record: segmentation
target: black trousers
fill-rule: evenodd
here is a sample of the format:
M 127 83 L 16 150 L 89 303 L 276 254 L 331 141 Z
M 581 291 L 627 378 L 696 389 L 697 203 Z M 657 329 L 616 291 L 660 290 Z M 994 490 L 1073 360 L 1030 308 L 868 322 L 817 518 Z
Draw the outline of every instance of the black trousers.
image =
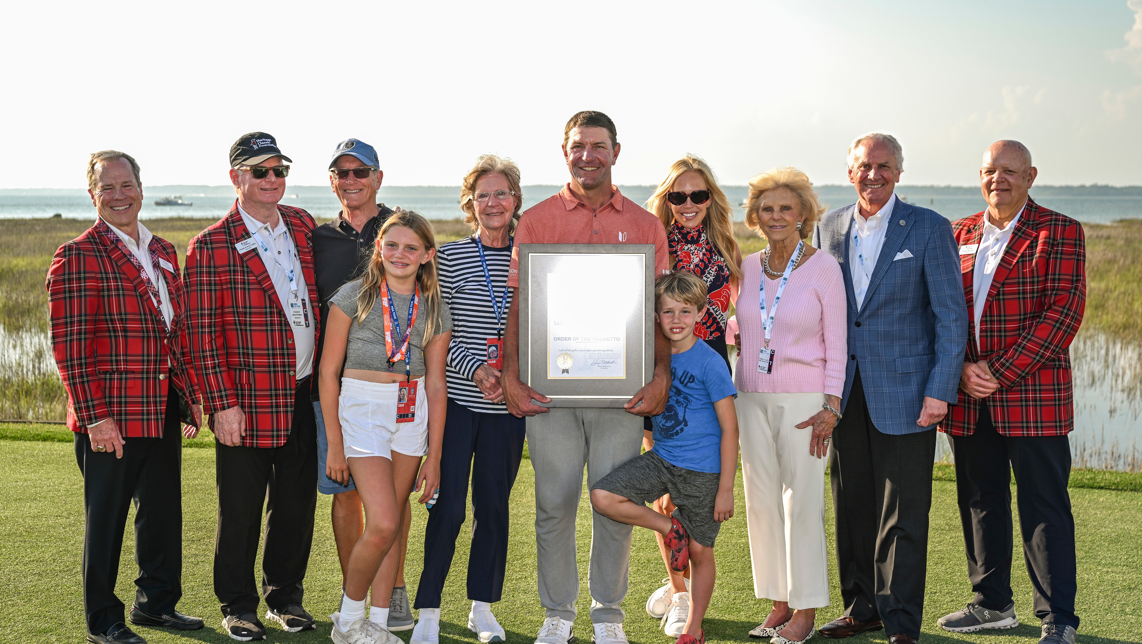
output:
M 308 379 L 297 385 L 291 430 L 287 442 L 278 448 L 229 447 L 216 442 L 216 478 L 219 501 L 213 574 L 215 591 L 224 616 L 258 611 L 259 594 L 254 581 L 254 570 L 261 527 L 261 512 L 265 503 L 265 540 L 263 552 L 262 594 L 269 608 L 282 609 L 291 604 L 303 604 L 303 583 L 312 546 L 317 488 L 316 424 Z
M 467 577 L 467 593 L 470 600 L 492 603 L 500 601 L 506 568 L 509 533 L 509 497 L 519 469 L 526 432 L 524 419 L 510 415 L 475 412 L 449 399 L 441 459 L 440 496 L 429 512 L 424 541 L 424 565 L 415 600 L 414 608 L 440 608 L 441 593 L 454 556 L 456 541 L 465 518 L 469 476 L 472 483 L 473 527 Z
M 116 623 L 125 622 L 125 605 L 114 594 L 127 516 L 131 503 L 135 503 L 135 556 L 138 567 L 135 604 L 150 615 L 171 612 L 182 597 L 181 425 L 177 389 L 171 385 L 166 405 L 162 438 L 125 438 L 122 459 L 116 459 L 114 452 L 93 452 L 88 434 L 75 433 L 76 460 L 84 480 L 85 533 L 82 566 L 84 606 L 87 631 L 92 634 L 103 634 Z
M 886 435 L 877 430 L 870 417 L 858 368 L 844 415 L 833 435 L 830 468 L 836 520 L 836 537 L 839 578 L 846 614 L 860 620 L 882 619 L 888 634 L 901 633 L 919 638 L 922 619 L 936 434 L 935 429 L 904 435 Z
M 1012 603 L 1011 579 L 1013 540 L 1010 481 L 1013 470 L 1017 487 L 1017 502 L 1026 568 L 1032 581 L 1035 614 L 1041 621 L 1077 628 L 1080 620 L 1075 614 L 1076 568 L 1075 526 L 1067 487 L 1071 464 L 1070 446 L 1067 436 L 1035 437 L 1004 437 L 996 431 L 985 401 L 973 435 L 950 437 L 955 463 L 959 511 L 965 540 L 969 576 L 975 595 L 974 602 L 988 609 L 1002 610 Z

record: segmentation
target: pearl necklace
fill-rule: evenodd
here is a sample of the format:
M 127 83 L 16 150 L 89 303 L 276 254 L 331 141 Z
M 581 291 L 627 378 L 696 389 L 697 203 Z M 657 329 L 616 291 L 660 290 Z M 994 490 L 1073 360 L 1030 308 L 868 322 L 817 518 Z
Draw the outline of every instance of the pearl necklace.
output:
M 772 250 L 768 247 L 764 250 L 762 259 L 763 269 L 767 275 L 776 279 L 784 276 L 783 272 L 774 271 L 770 268 L 769 259 Z M 801 257 L 805 251 L 803 246 L 801 250 L 796 256 L 796 260 L 794 262 L 794 269 L 799 265 Z

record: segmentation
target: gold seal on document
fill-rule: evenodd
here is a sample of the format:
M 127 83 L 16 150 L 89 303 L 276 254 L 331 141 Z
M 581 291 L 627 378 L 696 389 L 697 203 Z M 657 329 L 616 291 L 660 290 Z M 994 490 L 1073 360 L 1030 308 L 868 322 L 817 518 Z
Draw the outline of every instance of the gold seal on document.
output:
M 562 353 L 557 358 L 557 364 L 562 371 L 562 374 L 568 374 L 569 370 L 573 363 L 573 357 L 568 353 Z

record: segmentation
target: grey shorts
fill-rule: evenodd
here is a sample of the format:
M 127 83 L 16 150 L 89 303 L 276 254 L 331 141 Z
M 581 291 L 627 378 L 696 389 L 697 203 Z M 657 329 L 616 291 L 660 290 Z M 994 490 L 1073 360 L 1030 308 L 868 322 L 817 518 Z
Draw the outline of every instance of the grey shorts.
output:
M 714 518 L 715 503 L 720 481 L 720 474 L 694 471 L 672 465 L 653 452 L 647 452 L 622 464 L 596 483 L 592 489 L 599 489 L 615 494 L 644 505 L 669 493 L 676 508 L 672 514 L 685 528 L 690 538 L 703 546 L 713 548 L 721 526 Z

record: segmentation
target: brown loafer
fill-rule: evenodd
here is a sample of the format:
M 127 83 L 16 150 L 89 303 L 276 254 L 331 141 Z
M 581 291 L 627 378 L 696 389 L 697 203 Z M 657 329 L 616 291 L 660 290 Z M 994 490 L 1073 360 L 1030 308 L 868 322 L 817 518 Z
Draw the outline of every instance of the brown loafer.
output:
M 823 626 L 818 632 L 822 637 L 833 639 L 838 639 L 847 638 L 865 632 L 882 630 L 883 626 L 881 620 L 877 619 L 866 621 L 858 620 L 849 616 L 842 616 Z
M 889 635 L 889 644 L 917 644 L 917 639 L 902 633 L 898 633 Z

